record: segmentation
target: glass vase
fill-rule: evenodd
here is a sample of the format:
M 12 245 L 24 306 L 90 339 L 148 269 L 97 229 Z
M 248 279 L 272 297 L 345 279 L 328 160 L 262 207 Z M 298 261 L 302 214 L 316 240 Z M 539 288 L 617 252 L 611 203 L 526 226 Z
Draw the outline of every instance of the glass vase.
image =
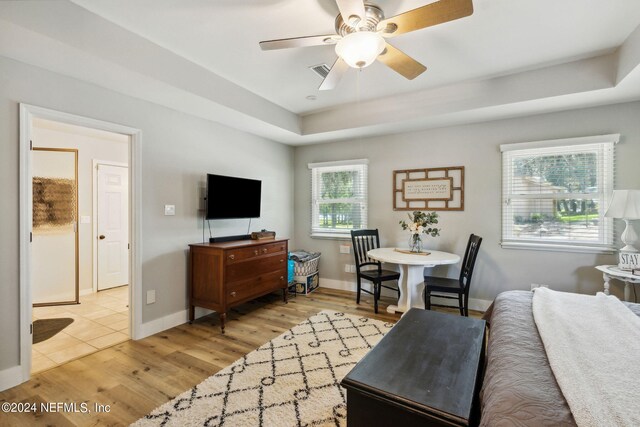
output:
M 410 235 L 409 242 L 409 248 L 411 252 L 419 253 L 422 252 L 422 239 L 420 234 L 416 233 Z

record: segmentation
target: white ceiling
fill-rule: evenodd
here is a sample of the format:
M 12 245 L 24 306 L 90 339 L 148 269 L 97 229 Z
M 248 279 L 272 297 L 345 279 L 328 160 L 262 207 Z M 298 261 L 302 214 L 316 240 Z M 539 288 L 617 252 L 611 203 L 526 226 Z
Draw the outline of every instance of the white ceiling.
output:
M 486 120 L 640 99 L 640 0 L 474 0 L 473 16 L 399 36 L 390 42 L 428 67 L 427 72 L 410 82 L 378 62 L 361 71 L 350 70 L 335 91 L 317 91 L 321 79 L 306 67 L 323 63 L 331 65 L 336 57 L 332 45 L 274 51 L 261 51 L 257 43 L 262 40 L 333 33 L 333 22 L 338 12 L 334 0 L 77 0 L 49 2 L 29 1 L 0 2 L 0 19 L 9 24 L 0 29 L 0 54 L 28 62 L 223 123 L 287 143 L 298 144 Z M 430 0 L 376 0 L 388 17 L 418 7 Z M 86 70 L 99 62 L 118 68 L 121 81 L 78 71 L 78 63 Z M 44 49 L 65 51 L 67 65 L 42 55 Z M 17 48 L 14 43 L 2 43 L 2 36 L 30 40 Z M 160 83 L 165 87 L 166 97 L 149 91 Z M 317 101 L 307 101 L 306 96 L 315 94 Z

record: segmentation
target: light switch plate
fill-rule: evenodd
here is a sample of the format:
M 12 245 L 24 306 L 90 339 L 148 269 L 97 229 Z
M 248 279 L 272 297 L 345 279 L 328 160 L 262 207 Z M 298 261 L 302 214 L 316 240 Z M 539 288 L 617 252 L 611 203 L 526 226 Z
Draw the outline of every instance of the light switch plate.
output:
M 174 216 L 175 214 L 175 205 L 164 205 L 164 215 L 167 216 Z
M 151 291 L 147 291 L 146 305 L 147 304 L 152 304 L 156 302 L 156 294 L 155 290 L 149 290 Z
M 349 245 L 340 245 L 340 253 L 343 254 L 347 254 L 351 253 L 351 246 Z
M 86 216 L 84 215 L 80 217 L 80 223 L 83 224 L 90 224 L 91 222 L 91 216 Z

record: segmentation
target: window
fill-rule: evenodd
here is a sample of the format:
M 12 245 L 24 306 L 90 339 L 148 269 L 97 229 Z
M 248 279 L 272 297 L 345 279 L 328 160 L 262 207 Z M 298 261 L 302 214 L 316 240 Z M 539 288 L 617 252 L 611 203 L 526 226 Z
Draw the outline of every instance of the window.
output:
M 366 228 L 367 224 L 367 159 L 354 160 L 308 164 L 311 171 L 312 198 L 311 203 L 311 236 L 332 238 L 350 237 L 350 230 Z
M 604 217 L 613 189 L 614 157 L 614 146 L 620 135 L 606 135 L 591 137 L 502 145 L 503 177 L 502 247 L 582 252 L 611 252 L 613 243 L 613 224 L 611 219 Z

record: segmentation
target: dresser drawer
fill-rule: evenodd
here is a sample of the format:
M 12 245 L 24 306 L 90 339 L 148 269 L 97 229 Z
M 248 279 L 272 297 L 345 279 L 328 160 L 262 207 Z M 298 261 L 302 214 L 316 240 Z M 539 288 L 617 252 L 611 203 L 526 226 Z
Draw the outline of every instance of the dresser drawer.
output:
M 282 270 L 258 275 L 250 279 L 227 284 L 227 299 L 228 303 L 233 303 L 235 302 L 253 298 L 285 287 L 287 282 L 286 271 Z
M 241 280 L 254 278 L 259 275 L 276 271 L 283 271 L 286 276 L 287 256 L 284 252 L 281 254 L 277 254 L 258 257 L 249 261 L 235 263 L 227 266 L 225 280 L 228 282 L 233 282 Z
M 226 264 L 230 264 L 262 256 L 278 253 L 286 253 L 287 246 L 285 241 L 267 244 L 247 247 L 243 248 L 233 249 L 226 251 L 226 255 L 225 260 Z

